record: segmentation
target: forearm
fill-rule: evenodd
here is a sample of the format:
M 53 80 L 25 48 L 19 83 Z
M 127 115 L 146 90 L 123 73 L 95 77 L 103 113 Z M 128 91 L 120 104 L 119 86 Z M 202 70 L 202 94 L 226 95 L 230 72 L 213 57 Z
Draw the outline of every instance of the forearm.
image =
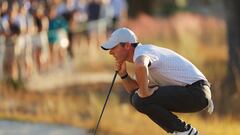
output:
M 148 90 L 148 79 L 147 74 L 148 76 L 148 70 L 146 66 L 144 65 L 140 65 L 136 66 L 135 72 L 137 81 L 139 85 L 139 90 L 138 90 L 141 95 L 144 96 L 148 95 L 149 91 Z
M 128 93 L 130 93 L 135 90 L 139 88 L 139 87 L 135 79 L 132 78 L 128 75 L 126 78 L 122 79 L 123 85 L 125 89 Z

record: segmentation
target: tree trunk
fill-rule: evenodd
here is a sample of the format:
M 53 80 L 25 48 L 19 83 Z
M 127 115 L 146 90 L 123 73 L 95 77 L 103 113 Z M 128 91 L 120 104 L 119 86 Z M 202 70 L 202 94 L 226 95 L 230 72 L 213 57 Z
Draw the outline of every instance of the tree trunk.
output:
M 239 9 L 240 1 L 238 0 L 225 0 L 226 12 L 227 32 L 228 41 L 229 51 L 228 69 L 228 73 L 227 80 L 228 80 L 227 85 L 230 86 L 229 92 L 232 93 L 239 92 L 236 94 L 240 95 L 240 7 Z
M 152 3 L 156 0 L 127 0 L 129 6 L 128 13 L 129 11 L 129 16 L 132 17 L 137 17 L 139 14 L 143 12 L 144 13 L 151 15 L 152 13 Z
M 240 2 L 239 0 L 224 0 L 225 9 L 226 15 L 225 13 L 226 19 L 227 30 L 228 46 L 228 52 L 229 56 L 228 61 L 228 67 L 227 76 L 223 83 L 222 84 L 221 99 L 220 103 L 221 105 L 219 109 L 221 109 L 219 111 L 224 114 L 229 113 L 233 113 L 239 111 L 238 108 L 234 107 L 236 103 L 236 99 L 240 99 L 240 10 L 239 6 Z

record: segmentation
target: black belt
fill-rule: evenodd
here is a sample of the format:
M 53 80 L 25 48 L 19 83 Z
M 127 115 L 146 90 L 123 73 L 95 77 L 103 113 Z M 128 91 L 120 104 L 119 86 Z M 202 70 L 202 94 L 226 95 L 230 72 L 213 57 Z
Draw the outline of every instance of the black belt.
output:
M 197 81 L 191 84 L 192 85 L 186 85 L 189 86 L 199 86 L 208 85 L 206 86 L 210 87 L 210 83 L 204 80 L 201 80 Z

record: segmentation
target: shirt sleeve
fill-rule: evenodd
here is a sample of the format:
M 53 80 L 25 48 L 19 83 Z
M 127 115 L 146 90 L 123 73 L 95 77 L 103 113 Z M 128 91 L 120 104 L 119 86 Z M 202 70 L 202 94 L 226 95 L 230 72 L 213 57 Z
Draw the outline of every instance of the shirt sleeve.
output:
M 149 58 L 151 65 L 155 60 L 156 62 L 156 57 L 155 57 L 153 52 L 150 51 L 152 50 L 149 50 L 147 46 L 140 46 L 136 48 L 134 53 L 133 60 L 135 62 L 137 58 L 141 56 L 145 56 Z

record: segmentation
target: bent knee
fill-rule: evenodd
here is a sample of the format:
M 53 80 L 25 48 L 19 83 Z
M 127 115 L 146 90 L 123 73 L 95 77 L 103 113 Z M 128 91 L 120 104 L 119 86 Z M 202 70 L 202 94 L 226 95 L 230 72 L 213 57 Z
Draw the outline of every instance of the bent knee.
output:
M 137 93 L 134 93 L 131 98 L 130 100 L 131 100 L 132 107 L 133 105 L 135 109 L 142 113 L 146 113 L 147 109 L 148 111 L 147 107 L 148 109 L 148 104 L 144 99 L 139 97 Z

